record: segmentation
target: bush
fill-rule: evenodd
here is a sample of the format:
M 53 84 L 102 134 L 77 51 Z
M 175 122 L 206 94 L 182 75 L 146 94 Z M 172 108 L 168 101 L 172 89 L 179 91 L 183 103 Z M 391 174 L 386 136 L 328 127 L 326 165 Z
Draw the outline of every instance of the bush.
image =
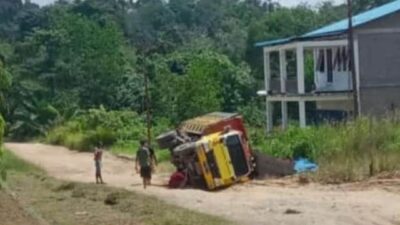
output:
M 0 114 L 0 148 L 3 142 L 3 138 L 5 126 L 5 122 L 2 117 Z
M 285 132 L 278 132 L 267 138 L 262 135 L 251 135 L 253 144 L 264 152 L 279 157 L 286 157 L 295 158 L 300 156 L 307 157 L 314 160 L 321 166 L 317 176 L 320 181 L 330 182 L 353 181 L 362 179 L 381 172 L 388 171 L 392 171 L 400 169 L 400 134 L 400 124 L 397 118 L 378 119 L 361 118 L 355 121 L 342 123 L 333 125 L 324 125 L 303 129 L 292 127 Z
M 98 109 L 91 109 L 81 113 L 67 122 L 59 126 L 54 128 L 48 132 L 45 139 L 47 143 L 66 146 L 71 149 L 82 151 L 90 151 L 97 145 L 100 143 L 107 147 L 111 147 L 112 151 L 120 153 L 134 154 L 139 146 L 139 141 L 146 136 L 147 130 L 145 121 L 143 117 L 132 111 L 107 111 L 102 107 Z M 153 137 L 165 130 L 169 127 L 169 121 L 164 119 L 160 119 L 155 123 L 153 125 Z
M 63 140 L 60 144 L 65 146 L 70 149 L 81 151 L 90 151 L 93 149 L 94 145 L 94 143 L 90 143 L 89 140 L 89 139 L 86 134 L 80 132 L 78 133 L 70 133 L 66 134 Z

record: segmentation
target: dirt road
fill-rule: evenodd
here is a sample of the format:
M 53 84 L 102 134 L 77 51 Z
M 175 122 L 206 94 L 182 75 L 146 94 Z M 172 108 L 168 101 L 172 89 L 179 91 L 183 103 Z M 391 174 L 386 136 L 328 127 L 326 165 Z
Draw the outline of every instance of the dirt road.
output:
M 169 190 L 162 187 L 152 186 L 146 190 L 142 190 L 140 178 L 134 171 L 132 162 L 117 158 L 109 154 L 105 154 L 103 171 L 105 180 L 109 185 L 120 187 L 155 196 L 168 202 L 179 206 L 206 213 L 224 217 L 239 224 L 250 225 L 309 225 L 313 224 L 334 225 L 379 225 L 400 224 L 400 202 L 399 181 L 387 186 L 375 185 L 364 187 L 351 185 L 339 186 L 329 186 L 309 185 L 305 186 L 279 185 L 273 182 L 262 185 L 251 183 L 240 185 L 218 192 L 208 192 L 197 190 Z M 83 182 L 93 182 L 93 176 L 94 170 L 92 154 L 74 152 L 62 147 L 49 146 L 40 144 L 16 144 L 8 143 L 5 147 L 20 157 L 45 169 L 50 175 L 60 179 Z M 164 183 L 168 175 L 156 174 L 154 183 L 159 184 Z

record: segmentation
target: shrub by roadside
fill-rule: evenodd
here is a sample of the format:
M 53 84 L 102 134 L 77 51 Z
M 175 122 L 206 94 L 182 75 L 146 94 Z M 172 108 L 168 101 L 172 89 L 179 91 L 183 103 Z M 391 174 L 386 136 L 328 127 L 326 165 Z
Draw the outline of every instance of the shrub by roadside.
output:
M 139 146 L 139 141 L 146 136 L 147 131 L 145 119 L 135 112 L 127 110 L 123 111 L 108 111 L 101 107 L 98 109 L 91 109 L 82 113 L 68 121 L 50 130 L 47 134 L 45 138 L 46 143 L 65 146 L 71 149 L 82 151 L 91 151 L 98 143 L 102 143 L 105 147 L 109 148 L 113 152 L 134 155 Z M 156 135 L 164 131 L 169 129 L 169 121 L 160 119 L 153 125 L 153 140 Z M 162 152 L 157 152 L 158 157 L 161 161 L 169 158 L 169 154 Z
M 252 135 L 254 145 L 263 152 L 274 156 L 295 158 L 297 156 L 304 156 L 314 160 L 320 165 L 319 170 L 315 177 L 319 181 L 331 183 L 342 182 L 347 182 L 361 180 L 381 172 L 391 172 L 396 170 L 400 170 L 400 132 L 400 120 L 398 115 L 394 117 L 380 119 L 360 118 L 356 121 L 341 123 L 333 125 L 314 126 L 303 129 L 292 127 L 285 132 L 280 132 L 273 134 L 267 138 Z

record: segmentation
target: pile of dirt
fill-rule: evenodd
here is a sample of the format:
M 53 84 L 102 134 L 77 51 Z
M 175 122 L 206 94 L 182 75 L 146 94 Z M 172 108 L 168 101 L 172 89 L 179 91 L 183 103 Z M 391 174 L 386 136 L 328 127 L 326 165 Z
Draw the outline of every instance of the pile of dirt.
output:
M 108 205 L 114 205 L 118 204 L 118 200 L 120 196 L 120 194 L 118 193 L 111 193 L 107 195 L 104 201 L 105 204 Z
M 295 174 L 294 166 L 294 162 L 291 160 L 282 159 L 276 158 L 260 152 L 256 150 L 255 154 L 256 162 L 256 179 L 263 179 L 271 177 L 280 177 L 287 176 Z

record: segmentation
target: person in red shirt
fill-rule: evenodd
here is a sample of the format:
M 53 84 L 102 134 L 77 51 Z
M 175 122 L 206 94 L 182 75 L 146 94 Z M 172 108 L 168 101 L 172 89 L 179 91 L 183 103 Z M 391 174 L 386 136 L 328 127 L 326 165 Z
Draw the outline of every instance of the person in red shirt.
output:
M 99 184 L 99 183 L 104 184 L 102 177 L 101 169 L 102 165 L 102 157 L 103 153 L 102 146 L 100 143 L 95 149 L 94 154 L 95 167 L 95 171 L 96 183 Z
M 186 185 L 188 180 L 187 173 L 185 170 L 180 167 L 178 167 L 178 170 L 174 173 L 171 175 L 168 186 L 170 187 L 168 188 L 184 188 Z

